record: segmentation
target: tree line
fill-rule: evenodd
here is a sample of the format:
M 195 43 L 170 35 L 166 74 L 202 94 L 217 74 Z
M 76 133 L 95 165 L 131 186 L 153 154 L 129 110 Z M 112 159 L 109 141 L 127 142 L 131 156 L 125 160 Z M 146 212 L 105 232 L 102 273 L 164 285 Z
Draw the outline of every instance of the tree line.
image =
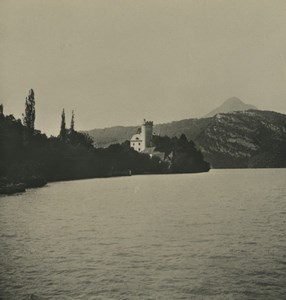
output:
M 75 115 L 73 110 L 69 129 L 66 128 L 65 110 L 63 109 L 61 116 L 61 123 L 58 136 L 48 137 L 35 128 L 36 111 L 35 106 L 35 91 L 30 90 L 25 102 L 25 112 L 23 116 L 23 120 L 17 119 L 12 115 L 4 115 L 3 105 L 0 106 L 0 182 L 31 182 L 38 179 L 44 179 L 48 181 L 52 181 L 114 176 L 131 172 L 132 174 L 198 172 L 209 170 L 209 165 L 203 159 L 201 152 L 197 150 L 193 142 L 187 140 L 183 134 L 180 138 L 154 137 L 154 145 L 157 151 L 164 152 L 166 159 L 162 160 L 156 156 L 151 157 L 147 154 L 139 153 L 130 147 L 129 141 L 119 144 L 111 145 L 107 148 L 96 148 L 93 139 L 86 134 L 76 131 L 75 126 Z

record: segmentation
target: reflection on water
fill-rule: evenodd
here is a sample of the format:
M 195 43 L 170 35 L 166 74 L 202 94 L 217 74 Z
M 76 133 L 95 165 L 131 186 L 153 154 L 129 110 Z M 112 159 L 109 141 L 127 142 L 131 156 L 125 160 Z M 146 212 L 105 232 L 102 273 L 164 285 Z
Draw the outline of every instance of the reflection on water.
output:
M 138 176 L 53 183 L 44 188 L 31 190 L 21 195 L 0 197 L 0 299 L 278 299 L 286 299 L 286 236 L 285 232 L 286 196 L 286 169 L 266 170 L 213 170 L 206 174 Z

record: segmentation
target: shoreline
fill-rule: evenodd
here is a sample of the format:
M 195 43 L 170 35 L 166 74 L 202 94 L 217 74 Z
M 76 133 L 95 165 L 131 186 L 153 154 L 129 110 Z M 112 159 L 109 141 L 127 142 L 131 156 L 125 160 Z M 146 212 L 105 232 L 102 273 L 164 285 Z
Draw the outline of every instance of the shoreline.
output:
M 26 192 L 26 189 L 40 188 L 45 186 L 49 183 L 58 182 L 74 181 L 78 180 L 95 179 L 100 179 L 120 177 L 128 177 L 140 175 L 169 175 L 192 174 L 196 174 L 207 173 L 213 170 L 259 170 L 257 169 L 266 170 L 273 170 L 286 169 L 282 167 L 281 168 L 277 168 L 211 168 L 207 171 L 189 172 L 164 172 L 166 173 L 152 172 L 154 173 L 149 172 L 132 174 L 131 170 L 129 170 L 114 172 L 114 174 L 108 174 L 104 176 L 94 177 L 94 176 L 82 178 L 63 179 L 55 180 L 47 180 L 43 178 L 39 179 L 40 178 L 36 179 L 25 182 L 0 182 L 0 196 L 3 195 L 9 196 L 12 195 Z
M 105 176 L 96 177 L 76 178 L 70 179 L 52 180 L 48 181 L 42 178 L 40 179 L 36 179 L 25 182 L 20 182 L 16 183 L 10 182 L 0 182 L 0 196 L 3 195 L 9 196 L 11 195 L 18 194 L 26 192 L 26 189 L 40 188 L 45 186 L 49 183 L 58 182 L 63 182 L 80 180 L 95 179 L 102 179 L 120 177 L 126 177 L 148 175 L 167 175 L 194 174 L 207 173 L 211 170 L 236 170 L 247 169 L 251 170 L 264 169 L 286 169 L 284 168 L 219 168 L 213 169 L 212 168 L 206 171 L 192 172 L 174 172 L 162 173 L 156 172 L 152 173 L 132 174 L 130 170 L 119 172 L 115 172 L 113 175 L 109 174 Z
M 112 174 L 108 174 L 104 176 L 96 177 L 75 178 L 71 179 L 50 180 L 50 181 L 42 178 L 38 178 L 33 180 L 29 180 L 25 182 L 19 182 L 15 183 L 11 182 L 0 182 L 0 195 L 13 195 L 18 193 L 22 193 L 26 191 L 26 189 L 36 188 L 40 188 L 45 186 L 49 183 L 56 182 L 62 182 L 79 180 L 92 179 L 102 179 L 106 178 L 125 177 L 129 177 L 139 175 L 158 175 L 191 174 L 206 173 L 211 170 L 192 172 L 164 172 L 165 173 L 153 172 L 155 173 L 148 172 L 137 174 L 132 174 L 131 170 L 125 170 L 123 171 L 117 171 Z

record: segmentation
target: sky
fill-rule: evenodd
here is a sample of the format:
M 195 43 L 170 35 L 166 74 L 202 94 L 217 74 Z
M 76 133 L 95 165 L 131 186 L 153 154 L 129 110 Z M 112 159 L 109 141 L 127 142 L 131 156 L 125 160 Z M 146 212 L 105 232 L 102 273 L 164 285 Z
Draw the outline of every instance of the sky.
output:
M 58 135 L 60 127 L 61 111 L 65 109 L 68 124 L 71 116 L 71 111 L 75 110 L 75 127 L 79 130 L 108 127 L 116 125 L 139 125 L 144 118 L 158 123 L 203 116 L 229 98 L 234 96 L 261 109 L 270 110 L 286 113 L 286 0 L 280 0 L 92 0 L 0 0 L 0 103 L 4 103 L 4 113 L 20 118 L 24 111 L 25 99 L 30 88 L 34 88 L 36 104 L 36 128 L 48 134 Z

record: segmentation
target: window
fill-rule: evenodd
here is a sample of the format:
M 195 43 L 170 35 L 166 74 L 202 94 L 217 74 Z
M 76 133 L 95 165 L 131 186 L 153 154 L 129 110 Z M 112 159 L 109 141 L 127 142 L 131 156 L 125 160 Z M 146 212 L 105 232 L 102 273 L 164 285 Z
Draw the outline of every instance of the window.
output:
M 138 151 L 140 151 L 140 148 L 138 148 Z
M 139 141 L 139 145 L 140 147 L 140 143 Z

